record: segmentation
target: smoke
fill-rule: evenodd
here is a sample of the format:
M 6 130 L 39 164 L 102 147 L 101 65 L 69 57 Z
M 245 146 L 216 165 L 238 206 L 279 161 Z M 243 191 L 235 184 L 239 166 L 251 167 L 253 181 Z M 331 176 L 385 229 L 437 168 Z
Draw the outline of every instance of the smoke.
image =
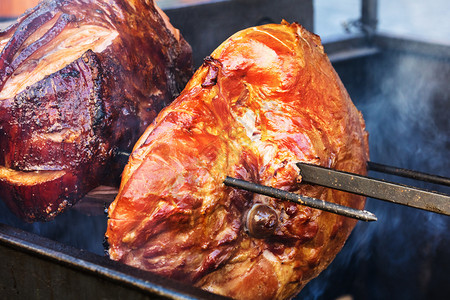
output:
M 388 203 L 369 198 L 365 208 L 378 216 L 377 223 L 365 223 L 359 222 L 343 249 L 329 268 L 307 286 L 297 299 L 335 299 L 343 295 L 349 295 L 354 299 L 446 299 L 450 293 L 448 282 L 448 275 L 450 271 L 450 237 L 448 233 L 450 229 L 450 217 Z M 336 66 L 338 73 L 342 72 L 344 76 L 343 80 L 356 105 L 363 113 L 370 136 L 369 141 L 372 161 L 443 176 L 450 177 L 450 121 L 448 107 L 450 107 L 450 89 L 447 84 L 450 73 L 450 62 L 431 57 L 406 53 L 385 53 L 374 58 L 354 63 L 364 64 L 366 75 L 355 84 L 354 73 L 349 76 L 348 66 Z M 370 176 L 450 194 L 450 188 L 371 172 Z
M 448 111 L 435 111 L 440 105 L 443 109 L 448 102 L 448 92 L 443 95 L 447 79 L 441 78 L 443 69 L 438 63 L 419 59 L 413 56 L 399 56 L 387 70 L 377 70 L 380 74 L 384 73 L 380 85 L 382 91 L 362 107 L 367 123 L 367 127 L 371 135 L 370 138 L 372 154 L 372 160 L 377 161 L 381 160 L 402 165 L 409 168 L 414 168 L 426 171 L 437 171 L 443 175 L 448 174 L 449 161 L 446 153 L 450 144 L 448 132 L 449 126 Z

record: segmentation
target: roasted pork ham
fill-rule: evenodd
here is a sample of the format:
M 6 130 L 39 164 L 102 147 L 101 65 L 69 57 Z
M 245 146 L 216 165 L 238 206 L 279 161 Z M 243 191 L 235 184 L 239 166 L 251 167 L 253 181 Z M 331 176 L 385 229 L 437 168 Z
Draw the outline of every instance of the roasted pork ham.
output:
M 109 208 L 109 218 L 106 236 L 110 246 L 109 254 L 112 259 L 189 283 L 215 293 L 239 299 L 285 299 L 293 296 L 330 263 L 342 247 L 355 224 L 352 219 L 224 186 L 223 181 L 227 175 L 361 209 L 366 200 L 362 197 L 320 187 L 302 184 L 295 163 L 301 161 L 361 174 L 366 174 L 365 164 L 368 159 L 368 145 L 364 122 L 326 56 L 319 37 L 306 31 L 301 25 L 282 22 L 243 30 L 230 37 L 207 58 L 178 98 L 160 113 L 136 144 L 122 178 L 119 194 Z
M 149 0 L 54 0 L 41 2 L 18 19 L 16 23 L 0 33 L 0 196 L 15 213 L 26 221 L 48 221 L 74 203 L 88 191 L 100 184 L 109 184 L 115 180 L 119 183 L 121 168 L 114 164 L 113 158 L 115 151 L 130 151 L 136 141 L 160 110 L 177 96 L 192 74 L 191 48 L 177 30 L 171 26 L 167 17 Z

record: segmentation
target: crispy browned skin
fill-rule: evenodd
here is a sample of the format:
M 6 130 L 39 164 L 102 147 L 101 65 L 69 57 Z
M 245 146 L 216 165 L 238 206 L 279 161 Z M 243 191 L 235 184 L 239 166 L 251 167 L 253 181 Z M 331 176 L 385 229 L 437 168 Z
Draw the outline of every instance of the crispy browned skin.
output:
M 166 16 L 151 1 L 137 0 L 102 0 L 98 1 L 55 0 L 42 2 L 19 18 L 17 22 L 0 34 L 0 196 L 17 215 L 27 221 L 45 221 L 53 218 L 67 207 L 73 204 L 88 191 L 100 184 L 110 184 L 114 180 L 118 182 L 121 167 L 114 164 L 112 158 L 115 151 L 129 151 L 147 126 L 153 121 L 159 111 L 176 97 L 192 74 L 191 49 L 176 29 L 171 26 Z
M 364 205 L 365 198 L 319 187 L 300 184 L 296 162 L 307 162 L 364 175 L 368 152 L 367 135 L 362 117 L 353 104 L 323 50 L 319 37 L 308 32 L 298 24 L 283 23 L 279 25 L 265 25 L 238 32 L 217 48 L 196 73 L 180 96 L 167 108 L 163 110 L 137 143 L 124 173 L 119 194 L 110 207 L 107 234 L 110 258 L 118 261 L 190 283 L 212 292 L 240 299 L 282 299 L 294 296 L 310 280 L 318 275 L 334 259 L 356 223 L 351 219 L 227 187 L 221 182 L 228 175 L 361 209 Z

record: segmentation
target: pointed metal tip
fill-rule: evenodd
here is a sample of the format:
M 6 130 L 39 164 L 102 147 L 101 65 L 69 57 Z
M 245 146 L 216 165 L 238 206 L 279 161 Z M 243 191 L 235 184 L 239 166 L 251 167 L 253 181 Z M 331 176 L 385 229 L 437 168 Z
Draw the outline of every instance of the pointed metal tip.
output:
M 378 220 L 375 214 L 372 213 L 368 211 L 364 210 L 362 212 L 364 213 L 364 217 L 365 217 L 364 221 L 369 222 L 376 221 Z

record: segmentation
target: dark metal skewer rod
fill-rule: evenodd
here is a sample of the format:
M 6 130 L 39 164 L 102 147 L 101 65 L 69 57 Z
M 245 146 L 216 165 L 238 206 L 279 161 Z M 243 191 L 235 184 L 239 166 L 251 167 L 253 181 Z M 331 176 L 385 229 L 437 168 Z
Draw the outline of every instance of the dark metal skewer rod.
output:
M 225 185 L 250 191 L 255 193 L 264 195 L 283 200 L 287 200 L 299 204 L 341 215 L 364 221 L 376 221 L 377 217 L 369 211 L 359 210 L 314 198 L 304 196 L 278 189 L 274 188 L 227 176 L 224 181 Z
M 386 165 L 372 162 L 368 161 L 367 163 L 368 169 L 373 171 L 380 172 L 413 179 L 433 183 L 450 186 L 450 178 L 445 177 L 441 176 L 428 174 L 407 169 L 399 168 Z

